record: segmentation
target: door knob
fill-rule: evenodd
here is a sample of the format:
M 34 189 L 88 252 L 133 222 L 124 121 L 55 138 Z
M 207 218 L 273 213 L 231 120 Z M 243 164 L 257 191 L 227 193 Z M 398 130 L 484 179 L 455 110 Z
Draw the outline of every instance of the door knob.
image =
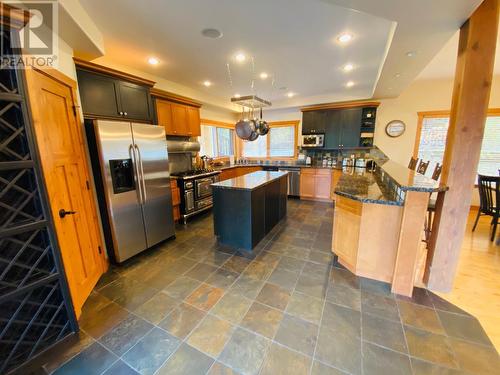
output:
M 67 215 L 72 215 L 76 214 L 76 211 L 67 211 L 63 209 L 61 209 L 60 208 L 59 213 L 60 218 L 63 218 Z

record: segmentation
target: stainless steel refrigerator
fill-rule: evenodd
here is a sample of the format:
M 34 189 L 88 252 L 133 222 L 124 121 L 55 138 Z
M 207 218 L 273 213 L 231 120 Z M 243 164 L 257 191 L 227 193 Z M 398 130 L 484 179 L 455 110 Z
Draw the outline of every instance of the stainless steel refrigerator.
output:
M 114 254 L 116 262 L 121 262 L 175 234 L 174 229 L 166 137 L 163 127 L 136 123 L 101 120 L 97 120 L 93 122 L 95 137 L 99 158 L 108 219 L 108 228 L 111 233 Z

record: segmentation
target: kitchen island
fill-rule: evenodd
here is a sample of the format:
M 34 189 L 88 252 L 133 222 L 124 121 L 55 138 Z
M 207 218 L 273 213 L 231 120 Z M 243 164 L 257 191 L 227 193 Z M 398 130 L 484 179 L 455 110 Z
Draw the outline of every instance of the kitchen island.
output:
M 424 224 L 431 192 L 446 191 L 446 187 L 431 179 L 389 160 L 377 161 L 375 170 L 371 172 L 364 169 L 353 168 L 344 170 L 335 188 L 335 204 L 332 246 L 332 250 L 338 257 L 338 262 L 357 275 L 391 283 L 393 293 L 411 296 L 414 285 L 421 282 L 423 269 L 425 265 L 426 249 L 422 241 Z
M 212 184 L 213 200 L 214 232 L 218 239 L 219 243 L 240 249 L 251 250 L 259 243 L 286 214 L 287 204 L 287 172 L 273 172 L 257 171 L 248 174 Z

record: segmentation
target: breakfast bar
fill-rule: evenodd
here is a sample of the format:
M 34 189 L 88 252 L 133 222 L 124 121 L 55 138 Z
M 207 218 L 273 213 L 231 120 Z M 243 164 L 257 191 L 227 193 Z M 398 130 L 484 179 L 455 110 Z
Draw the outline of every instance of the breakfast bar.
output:
M 446 187 L 433 180 L 389 160 L 379 160 L 373 171 L 357 168 L 352 168 L 344 170 L 335 189 L 335 204 L 332 246 L 332 250 L 338 257 L 338 262 L 357 275 L 385 282 L 391 283 L 393 293 L 410 296 L 425 264 L 425 247 L 422 242 L 422 235 L 430 197 L 433 192 L 446 191 Z
M 212 184 L 213 198 L 214 234 L 218 237 L 219 243 L 240 249 L 251 250 L 259 243 L 286 214 L 287 202 L 287 172 L 272 172 L 259 171 Z

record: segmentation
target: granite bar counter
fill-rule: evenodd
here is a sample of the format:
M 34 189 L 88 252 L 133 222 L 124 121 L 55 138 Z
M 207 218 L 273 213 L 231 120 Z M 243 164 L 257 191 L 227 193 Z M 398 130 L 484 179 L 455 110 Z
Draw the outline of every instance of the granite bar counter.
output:
M 213 200 L 214 232 L 218 239 L 219 243 L 240 249 L 251 250 L 259 243 L 286 214 L 287 208 L 287 172 L 272 172 L 259 171 L 212 184 Z
M 354 274 L 390 283 L 394 293 L 411 296 L 415 283 L 419 284 L 422 280 L 422 267 L 425 263 L 425 247 L 422 242 L 424 225 L 431 192 L 447 191 L 447 187 L 425 176 L 389 160 L 379 160 L 372 171 L 355 168 L 344 168 L 335 189 L 335 204 L 332 245 L 332 250 L 338 257 L 338 261 Z

